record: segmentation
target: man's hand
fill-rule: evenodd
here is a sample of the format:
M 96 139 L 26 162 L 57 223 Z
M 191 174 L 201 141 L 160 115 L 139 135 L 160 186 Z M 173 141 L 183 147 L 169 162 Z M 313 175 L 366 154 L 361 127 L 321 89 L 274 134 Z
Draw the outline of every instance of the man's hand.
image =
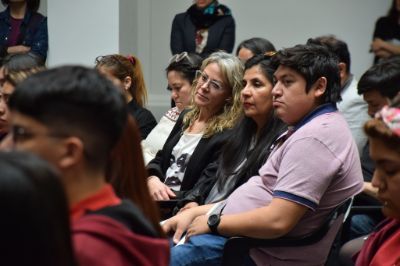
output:
M 187 231 L 187 234 L 186 241 L 189 240 L 190 237 L 197 235 L 210 233 L 211 232 L 207 222 L 208 220 L 208 216 L 206 215 L 200 215 L 202 216 L 197 216 L 190 225 Z
M 155 200 L 168 200 L 171 198 L 175 198 L 176 196 L 175 194 L 168 186 L 161 182 L 157 176 L 151 176 L 147 178 L 147 183 L 151 197 Z

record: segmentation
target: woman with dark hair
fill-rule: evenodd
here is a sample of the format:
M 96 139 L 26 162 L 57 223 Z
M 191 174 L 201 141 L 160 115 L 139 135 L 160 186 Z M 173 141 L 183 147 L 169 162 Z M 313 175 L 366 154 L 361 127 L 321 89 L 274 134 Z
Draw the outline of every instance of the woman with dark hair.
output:
M 170 44 L 171 51 L 173 55 L 184 52 L 195 52 L 205 58 L 212 53 L 221 50 L 231 54 L 233 49 L 235 40 L 235 23 L 230 10 L 227 6 L 221 4 L 216 0 L 195 0 L 193 5 L 191 5 L 187 11 L 176 15 L 172 24 Z
M 31 154 L 16 152 L 0 152 L 0 167 L 1 171 L 0 186 L 0 210 L 2 214 L 0 221 L 0 244 L 1 254 L 0 259 L 2 265 L 32 265 L 51 266 L 55 265 L 66 266 L 76 265 L 73 254 L 70 233 L 67 201 L 63 187 L 57 174 L 48 164 Z
M 136 120 L 138 124 L 141 134 L 141 138 L 145 139 L 150 132 L 157 124 L 157 123 L 153 115 L 145 106 L 147 99 L 147 91 L 140 62 L 138 58 L 130 55 L 125 57 L 117 54 L 113 54 L 111 55 L 101 56 L 97 57 L 95 61 L 97 69 L 102 73 L 108 77 L 121 88 L 127 102 L 129 111 Z
M 11 54 L 6 56 L 3 61 L 3 65 L 0 69 L 0 149 L 10 149 L 12 144 L 11 136 L 8 134 L 9 128 L 9 111 L 7 103 L 9 98 L 14 91 L 17 85 L 31 75 L 44 69 L 42 58 L 30 52 L 23 54 Z
M 236 50 L 236 56 L 238 56 L 240 60 L 244 62 L 256 55 L 264 54 L 264 53 L 268 52 L 272 52 L 276 51 L 274 45 L 269 41 L 267 39 L 255 37 L 256 38 L 251 38 L 243 41 L 239 44 Z
M 245 65 L 245 72 L 243 80 L 244 84 L 244 88 L 241 93 L 241 101 L 243 105 L 244 113 L 243 117 L 233 130 L 232 136 L 225 145 L 220 156 L 218 161 L 213 166 L 215 170 L 213 176 L 211 168 L 205 172 L 208 176 L 203 176 L 202 181 L 191 192 L 186 194 L 184 199 L 178 203 L 178 207 L 185 209 L 195 206 L 221 201 L 227 197 L 231 192 L 244 183 L 252 176 L 257 174 L 258 171 L 268 158 L 270 152 L 269 148 L 275 139 L 279 135 L 286 129 L 284 123 L 273 115 L 272 100 L 271 92 L 273 81 L 273 75 L 275 68 L 271 65 L 270 54 L 266 55 L 257 55 L 248 60 Z
M 374 63 L 376 63 L 382 59 L 394 56 L 400 54 L 400 0 L 393 0 L 392 4 L 387 16 L 381 17 L 377 20 L 374 31 L 373 36 L 373 41 L 371 44 L 371 50 L 375 55 Z
M 31 52 L 41 57 L 44 62 L 46 60 L 48 47 L 48 39 L 47 18 L 37 12 L 40 5 L 40 0 L 1 0 L 2 4 L 8 8 L 0 14 L 0 57 L 4 57 L 8 54 L 14 54 Z
M 143 154 L 146 166 L 155 157 L 158 150 L 161 150 L 165 142 L 172 130 L 181 112 L 190 105 L 191 99 L 192 84 L 195 78 L 196 71 L 200 69 L 202 59 L 198 54 L 183 52 L 172 57 L 169 64 L 166 69 L 168 84 L 168 89 L 171 93 L 171 97 L 176 106 L 167 111 L 156 126 L 153 129 L 147 137 L 142 143 Z

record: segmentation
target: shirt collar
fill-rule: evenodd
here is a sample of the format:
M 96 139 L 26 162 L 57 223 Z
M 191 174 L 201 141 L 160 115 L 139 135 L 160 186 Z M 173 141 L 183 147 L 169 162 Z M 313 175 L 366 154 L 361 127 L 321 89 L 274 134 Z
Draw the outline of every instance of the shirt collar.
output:
M 89 211 L 93 211 L 109 206 L 117 205 L 121 203 L 121 199 L 117 197 L 111 185 L 105 184 L 99 191 L 75 204 L 70 208 L 70 218 L 73 223 L 83 215 Z
M 295 131 L 297 130 L 309 122 L 313 119 L 323 114 L 324 114 L 337 111 L 337 109 L 336 104 L 332 103 L 326 103 L 319 106 L 309 113 L 299 122 L 295 125 L 293 126 L 293 130 Z

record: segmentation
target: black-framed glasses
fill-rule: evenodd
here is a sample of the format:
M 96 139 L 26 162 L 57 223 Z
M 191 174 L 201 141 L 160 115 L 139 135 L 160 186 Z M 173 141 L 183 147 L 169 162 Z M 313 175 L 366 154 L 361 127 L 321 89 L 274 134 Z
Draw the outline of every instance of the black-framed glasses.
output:
M 25 128 L 21 126 L 19 126 L 15 125 L 11 127 L 11 131 L 13 142 L 16 143 L 34 138 L 36 136 L 44 136 L 54 138 L 65 138 L 68 136 L 67 135 L 59 133 L 49 132 L 48 133 L 44 132 L 36 132 L 30 131 Z
M 206 73 L 200 70 L 197 70 L 196 73 L 196 79 L 199 85 L 203 86 L 203 85 L 207 84 L 208 87 L 216 91 L 218 91 L 223 90 L 223 86 L 219 81 L 211 79 Z
M 173 55 L 169 61 L 169 65 L 170 64 L 174 62 L 178 63 L 183 60 L 186 59 L 188 60 L 190 64 L 193 64 L 190 58 L 188 53 L 186 52 L 181 52 L 183 53 Z

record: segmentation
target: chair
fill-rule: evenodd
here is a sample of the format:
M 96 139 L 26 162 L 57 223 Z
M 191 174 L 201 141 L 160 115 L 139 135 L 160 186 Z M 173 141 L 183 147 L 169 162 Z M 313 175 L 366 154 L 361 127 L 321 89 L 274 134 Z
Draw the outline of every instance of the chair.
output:
M 177 205 L 179 201 L 178 199 L 173 199 L 169 200 L 160 200 L 155 202 L 158 204 L 160 215 L 161 220 L 164 220 L 169 218 L 174 215 L 173 214 L 174 209 Z
M 283 237 L 275 239 L 262 239 L 243 237 L 231 237 L 226 243 L 224 247 L 222 261 L 222 265 L 227 266 L 238 266 L 243 264 L 243 260 L 251 248 L 272 247 L 290 247 L 311 245 L 323 239 L 324 236 L 328 233 L 331 228 L 334 229 L 333 225 L 340 221 L 340 226 L 332 245 L 327 261 L 327 265 L 334 265 L 333 263 L 339 251 L 340 246 L 341 230 L 344 221 L 349 211 L 352 204 L 352 197 L 334 209 L 331 213 L 325 220 L 319 229 L 309 234 L 299 237 Z

